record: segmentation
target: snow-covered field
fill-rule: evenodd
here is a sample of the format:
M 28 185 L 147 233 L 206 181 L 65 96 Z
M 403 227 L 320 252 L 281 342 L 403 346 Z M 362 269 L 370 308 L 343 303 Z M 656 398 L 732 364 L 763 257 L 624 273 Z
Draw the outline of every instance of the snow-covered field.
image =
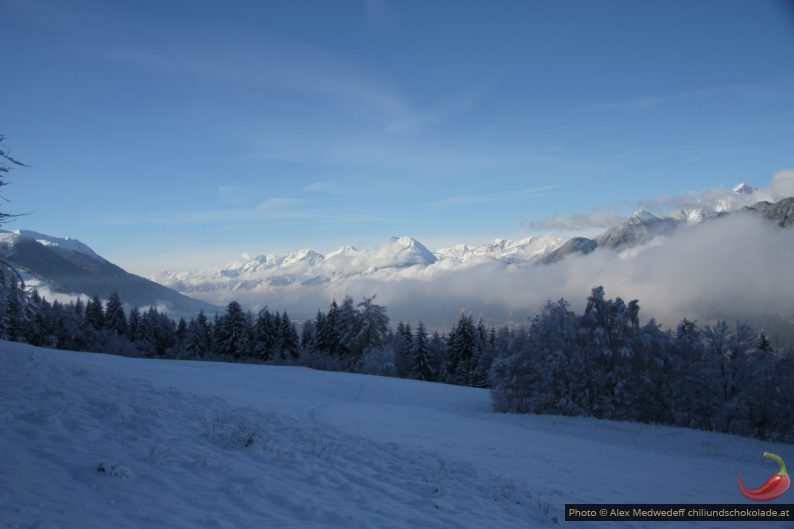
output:
M 500 415 L 491 412 L 488 393 L 484 390 L 368 376 L 314 371 L 304 368 L 139 359 L 41 349 L 0 341 L 0 526 L 7 528 L 200 528 L 525 528 L 564 525 L 564 503 L 748 503 L 737 490 L 737 477 L 743 471 L 745 483 L 755 487 L 777 470 L 760 456 L 768 450 L 794 462 L 794 447 L 712 433 L 575 418 Z M 588 523 L 586 527 L 655 527 L 660 523 Z M 700 522 L 675 527 L 745 527 L 749 524 Z M 787 527 L 791 524 L 766 523 L 764 527 Z M 790 503 L 791 490 L 778 501 Z

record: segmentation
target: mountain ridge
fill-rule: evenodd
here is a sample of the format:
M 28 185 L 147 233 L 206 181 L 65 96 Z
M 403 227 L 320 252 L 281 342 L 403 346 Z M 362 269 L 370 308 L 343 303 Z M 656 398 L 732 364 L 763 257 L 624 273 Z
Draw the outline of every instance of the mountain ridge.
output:
M 35 287 L 46 297 L 64 297 L 68 298 L 97 296 L 102 299 L 108 299 L 113 292 L 118 293 L 124 303 L 131 307 L 156 306 L 176 316 L 194 316 L 200 309 L 211 314 L 221 309 L 207 302 L 192 298 L 151 280 L 130 273 L 102 257 L 77 239 L 53 237 L 29 230 L 0 231 L 0 255 L 18 270 L 29 285 Z
M 493 263 L 505 265 L 552 265 L 571 255 L 587 255 L 597 250 L 619 252 L 648 243 L 658 237 L 669 237 L 681 229 L 716 220 L 735 213 L 754 213 L 788 228 L 794 221 L 794 197 L 774 204 L 760 202 L 732 213 L 701 208 L 682 209 L 669 216 L 659 217 L 645 210 L 638 210 L 594 238 L 578 237 L 567 239 L 548 235 L 532 236 L 520 240 L 498 239 L 476 246 L 460 244 L 431 251 L 416 239 L 407 236 L 393 237 L 384 244 L 371 250 L 360 250 L 348 244 L 324 256 L 315 250 L 303 249 L 283 255 L 271 254 L 257 256 L 245 262 L 216 268 L 189 272 L 166 271 L 151 277 L 155 280 L 188 295 L 204 295 L 215 290 L 251 290 L 265 294 L 270 288 L 287 287 L 291 288 L 332 282 L 353 277 L 383 278 L 390 271 L 396 274 L 392 279 L 420 276 L 431 280 L 435 273 Z M 739 185 L 736 192 L 746 194 L 748 187 Z

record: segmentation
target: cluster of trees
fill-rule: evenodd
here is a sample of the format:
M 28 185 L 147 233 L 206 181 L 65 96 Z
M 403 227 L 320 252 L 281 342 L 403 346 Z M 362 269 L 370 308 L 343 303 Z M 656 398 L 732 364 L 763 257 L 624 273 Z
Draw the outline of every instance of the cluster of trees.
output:
M 399 322 L 394 330 L 390 329 L 386 308 L 375 303 L 374 298 L 366 298 L 356 305 L 348 295 L 340 304 L 333 300 L 327 312 L 319 311 L 316 317 L 303 325 L 302 342 L 303 362 L 314 368 L 354 371 L 382 375 L 483 387 L 487 386 L 489 369 L 497 350 L 496 330 L 485 326 L 481 319 L 475 326 L 471 316 L 462 313 L 456 325 L 444 337 L 438 331 L 429 334 L 423 322 L 418 322 L 415 331 L 409 323 Z
M 155 308 L 127 310 L 116 293 L 105 304 L 98 297 L 66 303 L 52 302 L 21 289 L 15 278 L 0 275 L 4 289 L 0 289 L 0 338 L 68 350 L 95 351 L 134 356 L 299 364 L 322 369 L 342 370 L 490 388 L 496 410 L 506 412 L 562 414 L 675 425 L 728 432 L 767 439 L 794 440 L 794 394 L 785 390 L 785 383 L 794 379 L 794 353 L 774 351 L 767 339 L 743 323 L 702 326 L 684 319 L 675 330 L 663 330 L 655 321 L 639 324 L 639 302 L 607 299 L 601 286 L 592 290 L 583 314 L 576 315 L 565 300 L 550 302 L 524 326 L 495 328 L 462 312 L 448 333 L 429 332 L 421 321 L 415 327 L 401 321 L 392 330 L 385 308 L 369 297 L 356 304 L 349 296 L 302 324 L 301 331 L 286 313 L 264 309 L 254 316 L 232 301 L 223 313 L 210 318 L 202 312 L 192 319 L 175 321 Z
M 541 313 L 533 317 L 528 328 L 512 333 L 513 339 L 494 364 L 491 371 L 492 398 L 497 411 L 562 414 L 675 425 L 733 433 L 767 439 L 794 441 L 794 395 L 784 389 L 794 377 L 794 354 L 774 352 L 767 338 L 741 321 L 732 326 L 723 321 L 703 327 L 685 319 L 672 331 L 665 331 L 653 320 L 640 326 L 638 301 L 606 300 L 603 287 L 594 288 L 582 315 L 574 314 L 564 300 L 547 303 Z
M 280 362 L 298 361 L 300 351 L 300 342 L 297 330 L 287 314 L 262 309 L 255 319 L 249 312 L 244 312 L 237 302 L 231 302 L 224 314 L 214 316 L 212 321 L 202 312 L 188 321 L 184 319 L 174 320 L 153 306 L 142 311 L 135 307 L 126 313 L 122 300 L 114 292 L 105 304 L 96 296 L 85 302 L 80 299 L 65 304 L 55 301 L 51 303 L 34 292 L 21 295 L 25 298 L 19 303 L 4 303 L 3 317 L 0 321 L 0 338 L 67 350 L 105 352 L 121 355 L 184 359 L 211 359 L 241 361 Z M 5 296 L 11 301 L 15 297 Z

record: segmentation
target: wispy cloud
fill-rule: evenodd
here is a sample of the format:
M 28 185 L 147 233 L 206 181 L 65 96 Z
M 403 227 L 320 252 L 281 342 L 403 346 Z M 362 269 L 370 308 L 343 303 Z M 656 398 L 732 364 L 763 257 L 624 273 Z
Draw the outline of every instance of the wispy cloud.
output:
M 271 197 L 261 202 L 256 208 L 257 211 L 280 213 L 292 211 L 297 211 L 298 207 L 305 205 L 306 201 L 302 199 L 279 197 Z
M 385 130 L 386 133 L 407 133 L 416 131 L 441 122 L 470 110 L 488 89 L 487 84 L 482 82 L 470 86 L 456 93 L 447 95 L 442 102 L 426 109 L 412 114 L 406 114 L 399 116 L 388 125 Z
M 571 231 L 592 228 L 605 228 L 620 222 L 622 217 L 613 209 L 597 209 L 588 213 L 582 214 L 575 214 L 568 216 L 558 215 L 538 221 L 530 222 L 529 227 L 535 230 L 566 230 Z
M 553 185 L 513 191 L 489 193 L 457 195 L 441 199 L 430 203 L 431 206 L 443 206 L 466 205 L 478 204 L 524 200 L 548 196 L 551 192 L 561 186 Z
M 302 191 L 311 193 L 316 192 L 323 192 L 335 189 L 337 186 L 335 182 L 325 181 L 318 181 L 310 184 L 302 188 Z
M 106 48 L 100 55 L 106 59 L 164 71 L 171 74 L 191 75 L 206 79 L 278 91 L 282 94 L 295 94 L 329 100 L 353 109 L 360 115 L 378 119 L 385 127 L 402 120 L 421 120 L 418 112 L 408 100 L 382 75 L 326 50 L 301 44 L 279 36 L 238 26 L 224 28 L 219 24 L 203 32 L 213 37 L 205 38 L 201 28 L 175 35 L 153 35 L 149 48 L 144 45 L 133 48 L 118 46 Z
M 243 185 L 225 184 L 219 186 L 217 190 L 217 195 L 220 202 L 225 205 L 232 206 L 240 206 L 251 202 L 252 189 L 248 186 Z
M 285 222 L 299 223 L 303 221 L 321 222 L 325 225 L 346 225 L 400 220 L 387 215 L 362 212 L 343 207 L 332 207 L 307 200 L 281 197 L 273 197 L 263 201 L 253 208 L 219 208 L 202 210 L 149 212 L 139 215 L 122 214 L 96 219 L 95 224 L 111 226 L 131 226 L 142 225 L 155 226 L 204 225 L 208 224 L 227 225 L 256 221 Z
M 149 212 L 138 215 L 123 214 L 111 216 L 97 220 L 97 224 L 116 226 L 155 225 L 171 226 L 182 225 L 221 224 L 231 224 L 259 220 L 301 220 L 315 218 L 316 214 L 302 210 L 276 209 L 265 207 L 250 209 L 214 209 L 183 211 Z

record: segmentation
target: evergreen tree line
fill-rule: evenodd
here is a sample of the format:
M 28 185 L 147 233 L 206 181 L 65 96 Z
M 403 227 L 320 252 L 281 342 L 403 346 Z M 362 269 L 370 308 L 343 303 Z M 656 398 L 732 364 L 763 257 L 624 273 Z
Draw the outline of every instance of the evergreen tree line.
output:
M 540 313 L 532 318 L 527 329 L 509 333 L 513 337 L 490 371 L 491 392 L 496 410 L 507 412 L 561 414 L 682 426 L 774 440 L 794 441 L 794 394 L 785 388 L 794 378 L 794 352 L 773 350 L 768 339 L 741 321 L 732 326 L 723 321 L 702 327 L 685 318 L 674 330 L 665 331 L 653 320 L 640 326 L 638 301 L 606 300 L 603 287 L 593 289 L 582 316 L 571 312 L 567 301 L 548 302 Z
M 0 328 L 0 338 L 67 350 L 103 352 L 131 356 L 183 359 L 209 359 L 235 361 L 278 362 L 298 362 L 300 350 L 300 341 L 296 327 L 287 314 L 262 309 L 255 319 L 250 312 L 244 312 L 238 302 L 230 302 L 224 314 L 215 315 L 211 321 L 203 311 L 187 322 L 183 317 L 176 321 L 154 307 L 143 310 L 135 308 L 126 313 L 122 299 L 114 292 L 105 304 L 96 296 L 85 302 L 81 299 L 67 303 L 51 302 L 41 297 L 34 289 L 21 304 L 23 310 L 17 310 L 17 303 L 5 303 Z
M 34 291 L 25 293 L 11 277 L 0 291 L 0 338 L 68 350 L 103 352 L 131 356 L 288 364 L 490 388 L 495 410 L 504 412 L 561 414 L 674 425 L 727 432 L 766 439 L 794 441 L 794 394 L 785 390 L 785 382 L 794 380 L 794 353 L 773 350 L 768 340 L 743 322 L 730 326 L 722 321 L 706 327 L 684 319 L 675 330 L 664 330 L 653 320 L 641 326 L 638 301 L 606 300 L 602 286 L 593 290 L 582 315 L 574 314 L 565 300 L 550 302 L 524 326 L 495 328 L 462 312 L 448 333 L 429 332 L 420 320 L 414 327 L 401 321 L 392 330 L 385 308 L 369 297 L 356 304 L 349 296 L 301 324 L 300 332 L 287 313 L 263 309 L 254 316 L 233 300 L 223 313 L 209 317 L 202 312 L 189 320 L 175 321 L 155 308 L 125 310 L 121 298 L 115 293 L 104 303 L 96 297 L 65 303 L 43 299 Z

